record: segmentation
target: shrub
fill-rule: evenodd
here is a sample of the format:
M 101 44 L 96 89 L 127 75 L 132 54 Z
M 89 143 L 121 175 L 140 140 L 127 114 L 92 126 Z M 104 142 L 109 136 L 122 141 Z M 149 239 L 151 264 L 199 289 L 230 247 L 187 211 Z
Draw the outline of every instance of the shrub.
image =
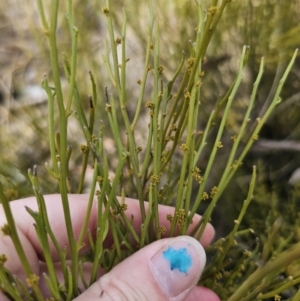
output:
M 185 234 L 195 214 L 202 205 L 205 209 L 201 222 L 195 226 L 192 234 L 200 239 L 217 203 L 225 193 L 230 199 L 233 192 L 226 190 L 244 160 L 267 120 L 281 100 L 280 95 L 297 56 L 297 49 L 279 79 L 273 86 L 273 93 L 260 112 L 255 105 L 264 73 L 265 59 L 261 59 L 260 64 L 251 56 L 249 46 L 243 46 L 238 65 L 235 57 L 235 76 L 230 73 L 228 84 L 225 78 L 220 88 L 225 92 L 218 96 L 212 90 L 213 67 L 209 66 L 209 52 L 216 41 L 213 37 L 221 39 L 222 30 L 215 31 L 230 0 L 214 1 L 204 9 L 205 5 L 200 0 L 195 4 L 189 3 L 189 11 L 195 8 L 195 16 L 190 18 L 191 27 L 186 30 L 191 40 L 179 56 L 177 47 L 172 48 L 172 36 L 166 34 L 155 17 L 155 7 L 149 1 L 147 36 L 137 27 L 132 39 L 140 40 L 145 44 L 139 49 L 131 46 L 126 25 L 136 24 L 136 15 L 131 16 L 131 21 L 127 21 L 126 6 L 121 15 L 118 5 L 107 0 L 102 12 L 106 20 L 105 41 L 101 51 L 107 74 L 97 80 L 93 72 L 84 73 L 81 68 L 85 69 L 81 44 L 88 43 L 85 32 L 75 26 L 81 17 L 76 11 L 83 4 L 73 4 L 69 1 L 66 8 L 66 22 L 58 31 L 59 1 L 53 0 L 49 8 L 41 1 L 37 2 L 43 29 L 48 41 L 51 72 L 44 75 L 42 86 L 47 95 L 48 139 L 43 135 L 39 139 L 46 140 L 50 150 L 50 161 L 44 166 L 52 179 L 45 181 L 54 191 L 57 184 L 61 195 L 71 251 L 71 271 L 67 270 L 66 260 L 60 247 L 56 244 L 47 216 L 40 180 L 45 174 L 37 176 L 42 167 L 29 169 L 29 178 L 39 206 L 39 212 L 28 211 L 34 220 L 39 238 L 46 255 L 50 249 L 45 239 L 48 235 L 56 246 L 64 270 L 65 286 L 57 285 L 58 281 L 54 274 L 46 276 L 53 298 L 60 296 L 61 300 L 70 300 L 78 295 L 78 277 L 84 277 L 80 272 L 80 267 L 86 259 L 94 264 L 91 279 L 82 279 L 86 286 L 95 281 L 97 268 L 101 266 L 107 271 L 134 252 L 161 237 L 165 230 L 161 225 L 158 214 L 158 203 L 175 206 L 174 215 L 167 217 L 171 224 L 171 237 L 177 229 L 180 234 Z M 281 225 L 281 220 L 277 215 L 269 216 L 268 234 L 263 245 L 258 243 L 252 229 L 239 228 L 253 196 L 256 177 L 256 167 L 254 166 L 246 199 L 230 233 L 217 241 L 206 250 L 211 258 L 200 283 L 212 289 L 224 300 L 249 300 L 275 298 L 288 290 L 293 296 L 290 300 L 299 300 L 298 284 L 299 272 L 288 272 L 289 265 L 299 257 L 300 245 L 295 241 L 286 240 L 278 243 L 275 239 Z M 25 286 L 4 268 L 5 257 L 1 256 L 0 269 L 0 281 L 3 291 L 14 300 L 20 300 L 15 287 L 24 294 L 26 300 L 44 300 L 35 277 L 28 265 L 16 232 L 9 205 L 9 199 L 15 197 L 11 190 L 0 186 L 1 201 L 7 217 L 8 225 L 2 228 L 3 233 L 10 235 L 21 258 L 33 292 L 32 297 L 28 294 Z M 77 192 L 81 194 L 85 188 L 89 191 L 86 217 L 79 240 L 75 242 L 68 205 L 68 193 Z M 91 242 L 92 250 L 83 256 L 79 254 L 83 236 L 88 233 L 87 224 L 95 194 L 98 202 L 98 208 L 106 207 L 103 213 L 99 211 L 96 242 Z M 125 196 L 135 197 L 139 201 L 143 224 L 140 237 L 136 234 L 125 214 L 126 208 Z M 252 89 L 246 97 L 242 92 L 245 67 L 250 55 L 252 63 L 259 65 Z M 114 233 L 114 249 L 105 249 L 103 243 L 109 228 Z M 75 122 L 80 126 L 80 137 L 77 129 L 74 136 L 69 135 Z M 136 49 L 143 52 L 143 62 L 133 56 Z M 132 247 L 128 241 L 129 234 L 135 238 L 138 247 Z M 92 181 L 86 181 L 87 168 L 92 166 Z M 68 144 L 74 139 L 75 144 L 80 145 L 80 152 Z M 246 99 L 237 110 L 238 96 Z M 141 1 L 139 11 L 145 14 L 145 5 Z M 52 259 L 48 258 L 47 265 L 50 271 L 53 264 Z M 149 211 L 145 211 L 144 200 L 149 202 Z M 178 24 L 179 32 L 185 32 L 185 23 L 182 29 Z M 88 59 L 91 64 L 97 59 L 93 56 Z M 160 44 L 171 47 L 167 52 Z M 64 39 L 65 45 L 61 45 L 60 34 Z M 139 73 L 136 83 L 131 79 Z M 297 194 L 296 189 L 293 195 L 295 200 Z M 179 43 L 184 39 L 181 33 Z M 103 26 L 102 18 L 98 26 Z M 92 18 L 93 24 L 98 22 Z

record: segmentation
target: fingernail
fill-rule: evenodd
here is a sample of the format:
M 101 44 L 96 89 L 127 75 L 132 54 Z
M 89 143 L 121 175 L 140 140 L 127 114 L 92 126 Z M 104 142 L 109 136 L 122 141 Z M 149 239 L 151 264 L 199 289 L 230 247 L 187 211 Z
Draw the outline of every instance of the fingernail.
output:
M 150 261 L 150 268 L 154 278 L 165 293 L 169 298 L 174 297 L 187 290 L 195 286 L 199 279 L 205 265 L 206 257 L 204 250 L 198 241 L 191 237 L 187 236 L 181 236 L 171 240 L 169 244 L 155 254 Z

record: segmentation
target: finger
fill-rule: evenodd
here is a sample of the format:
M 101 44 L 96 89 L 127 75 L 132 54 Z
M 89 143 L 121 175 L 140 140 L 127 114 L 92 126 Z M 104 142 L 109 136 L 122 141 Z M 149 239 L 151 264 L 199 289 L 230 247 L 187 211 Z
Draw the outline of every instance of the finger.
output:
M 185 299 L 193 289 L 197 283 L 204 267 L 206 258 L 204 250 L 198 241 L 188 236 L 178 236 L 180 237 L 159 240 L 151 244 L 140 250 L 119 264 L 110 272 L 101 277 L 98 281 L 77 298 L 73 301 L 94 300 L 110 301 L 115 300 L 136 300 L 143 301 L 158 300 L 165 301 L 169 300 L 176 301 L 186 300 Z M 205 300 L 205 294 L 198 300 Z
M 140 227 L 143 222 L 141 217 L 140 210 L 140 206 L 138 201 L 130 198 L 126 198 L 126 204 L 128 205 L 128 209 L 126 211 L 126 215 L 130 218 L 131 214 L 134 216 L 133 225 L 139 235 L 140 233 Z M 160 225 L 166 228 L 166 232 L 164 235 L 165 238 L 169 236 L 171 229 L 171 224 L 167 217 L 170 213 L 173 217 L 175 208 L 170 206 L 163 205 L 159 205 L 159 217 Z M 215 234 L 215 231 L 212 225 L 208 223 L 202 236 L 200 242 L 203 247 L 207 247 L 211 242 Z M 191 224 L 189 226 L 186 234 L 189 235 L 192 231 L 195 225 L 201 220 L 201 215 L 195 214 Z M 148 207 L 149 203 L 145 201 L 145 209 L 147 213 Z M 175 236 L 178 236 L 179 232 L 180 231 L 176 231 Z
M 0 230 L 0 255 L 5 255 L 7 259 L 5 263 L 5 267 L 10 271 L 13 276 L 17 277 L 25 283 L 26 278 L 26 274 L 21 261 L 10 237 L 6 235 L 4 236 Z M 36 253 L 31 243 L 28 239 L 22 232 L 23 231 L 18 231 L 18 235 L 23 249 L 27 257 L 28 261 L 33 273 L 37 275 L 39 274 L 39 261 Z M 12 300 L 5 296 L 2 292 L 0 287 L 0 301 L 7 301 Z M 0 223 L 1 225 L 1 220 Z
M 78 287 L 80 292 L 82 292 L 86 290 L 85 284 L 86 286 L 89 282 L 90 283 L 93 266 L 93 262 L 85 262 L 83 263 L 82 264 L 82 269 L 83 275 L 78 277 Z M 51 297 L 52 296 L 50 292 L 46 281 L 44 275 L 49 275 L 49 272 L 46 263 L 42 262 L 40 262 L 40 271 L 39 278 L 40 276 L 39 286 L 45 298 L 49 298 L 49 300 L 52 300 Z M 65 280 L 60 262 L 58 262 L 54 264 L 55 273 L 59 283 L 63 284 Z M 97 279 L 104 275 L 104 270 L 100 267 L 97 274 Z M 69 260 L 67 260 L 67 265 L 71 270 L 72 266 L 72 262 Z M 84 277 L 84 280 L 81 278 Z M 2 301 L 1 297 L 0 300 Z
M 25 206 L 29 207 L 33 210 L 37 211 L 37 206 L 35 198 L 28 198 L 19 201 L 11 202 L 11 206 L 17 226 L 21 243 L 27 256 L 34 273 L 39 274 L 38 270 L 39 264 L 38 257 L 43 259 L 43 251 L 37 238 L 35 230 L 33 226 L 34 221 L 30 215 L 26 211 Z M 47 195 L 45 198 L 49 220 L 53 231 L 57 239 L 60 246 L 68 248 L 68 236 L 65 229 L 64 218 L 60 195 Z M 86 210 L 88 195 L 69 195 L 70 211 L 75 237 L 77 239 L 83 223 L 84 218 L 86 214 Z M 12 243 L 9 237 L 0 235 L 0 254 L 7 254 L 8 260 L 5 266 L 14 274 L 21 278 L 25 278 L 25 274 L 18 256 Z M 141 222 L 139 202 L 132 199 L 125 199 L 128 205 L 127 216 L 135 215 L 134 226 L 139 231 Z M 165 223 L 167 229 L 169 229 L 169 223 L 166 218 L 166 214 L 174 214 L 174 208 L 166 206 L 159 206 L 160 217 L 163 225 Z M 214 234 L 214 230 L 212 226 L 208 224 L 201 241 L 206 246 L 211 240 Z M 96 215 L 97 209 L 97 202 L 94 202 L 88 227 L 95 230 L 97 217 Z M 2 208 L 0 205 L 0 228 L 7 222 Z M 56 251 L 50 243 L 51 250 L 54 260 L 58 259 Z M 193 222 L 197 223 L 201 217 L 196 215 Z M 85 240 L 87 245 L 85 249 L 89 247 L 86 237 Z
M 31 197 L 10 203 L 15 219 L 17 227 L 22 231 L 32 245 L 39 258 L 43 260 L 43 251 L 36 234 L 32 217 L 26 211 L 25 206 L 37 211 L 38 207 L 35 198 Z M 69 237 L 66 228 L 63 207 L 59 193 L 54 195 L 48 195 L 44 196 L 47 210 L 48 218 L 53 232 L 60 247 L 69 250 Z M 75 239 L 77 242 L 86 215 L 87 209 L 88 195 L 68 195 L 71 220 Z M 128 207 L 125 214 L 130 218 L 134 215 L 133 225 L 138 235 L 140 234 L 140 228 L 142 221 L 140 211 L 140 206 L 137 200 L 126 198 L 126 203 Z M 167 214 L 174 214 L 174 207 L 159 205 L 159 212 L 161 225 L 166 227 L 166 237 L 170 229 L 170 223 L 167 219 Z M 88 228 L 94 235 L 97 225 L 97 200 L 93 201 L 91 213 L 88 223 Z M 200 241 L 205 248 L 208 245 L 214 236 L 214 230 L 212 226 L 208 224 Z M 50 250 L 54 261 L 60 260 L 53 244 L 50 241 Z M 85 246 L 82 248 L 81 253 L 86 251 L 90 248 L 87 234 L 83 241 Z M 192 228 L 201 218 L 198 214 L 194 216 L 193 223 L 188 230 L 188 234 Z M 5 221 L 4 213 L 0 211 L 0 227 Z M 145 203 L 146 211 L 149 203 Z
M 199 286 L 195 286 L 197 287 L 194 287 L 188 296 L 185 301 L 220 301 L 220 299 L 214 292 L 207 288 Z
M 26 210 L 26 206 L 35 211 L 38 211 L 38 207 L 36 199 L 33 197 L 11 202 L 10 204 L 14 219 L 17 227 L 29 241 L 38 257 L 43 260 L 44 258 L 43 250 L 38 239 L 34 225 L 35 222 Z M 61 198 L 59 194 L 53 195 L 46 195 L 45 200 L 49 222 L 55 237 L 61 249 L 69 250 L 69 237 L 66 229 L 64 213 Z M 75 197 L 71 194 L 69 197 L 69 206 L 71 219 L 75 240 L 77 241 L 83 224 L 87 209 L 88 196 L 84 195 L 78 195 Z M 97 218 L 97 203 L 94 201 L 90 219 L 88 223 L 88 228 L 93 230 L 96 228 Z M 50 240 L 50 250 L 54 261 L 60 260 L 55 247 Z M 87 236 L 86 234 L 83 241 L 84 245 L 81 251 L 84 252 L 90 249 Z M 0 227 L 6 223 L 6 218 L 0 206 Z
M 25 274 L 22 263 L 10 237 L 6 235 L 3 235 L 0 230 L 0 255 L 5 255 L 7 259 L 5 263 L 5 267 L 9 269 L 12 274 L 24 280 Z M 33 272 L 38 275 L 39 271 L 39 267 L 38 258 L 36 253 L 31 243 L 25 235 L 20 231 L 18 231 L 18 234 L 23 250 L 27 257 L 29 263 Z

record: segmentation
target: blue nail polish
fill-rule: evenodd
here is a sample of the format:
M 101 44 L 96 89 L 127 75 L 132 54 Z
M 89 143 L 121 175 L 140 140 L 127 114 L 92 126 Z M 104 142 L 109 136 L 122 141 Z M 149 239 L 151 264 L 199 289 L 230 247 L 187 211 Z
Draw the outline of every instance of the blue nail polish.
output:
M 183 300 L 189 293 L 192 287 L 194 287 L 198 281 L 205 264 L 205 252 L 201 245 L 194 238 L 186 236 L 180 236 L 175 238 L 166 239 L 167 243 L 166 245 L 164 241 L 156 242 L 164 244 L 164 247 L 157 251 L 157 253 L 149 260 L 149 266 L 154 278 L 169 299 L 167 300 L 173 300 L 172 298 L 182 293 L 180 300 Z
M 168 249 L 163 252 L 163 257 L 169 261 L 170 265 L 170 269 L 173 270 L 177 269 L 180 271 L 179 272 L 187 274 L 190 269 L 192 265 L 192 257 L 188 252 L 187 248 L 183 248 L 175 249 L 171 246 L 169 246 Z

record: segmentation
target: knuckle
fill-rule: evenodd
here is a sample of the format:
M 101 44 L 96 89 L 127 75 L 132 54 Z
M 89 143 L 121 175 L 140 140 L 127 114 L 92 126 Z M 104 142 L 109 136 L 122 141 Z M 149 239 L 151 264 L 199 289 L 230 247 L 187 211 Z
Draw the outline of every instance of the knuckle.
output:
M 101 300 L 106 301 L 146 301 L 148 300 L 141 290 L 133 285 L 135 284 L 127 280 L 127 281 L 115 275 L 106 274 L 100 278 L 98 282 L 100 288 L 99 293 Z

